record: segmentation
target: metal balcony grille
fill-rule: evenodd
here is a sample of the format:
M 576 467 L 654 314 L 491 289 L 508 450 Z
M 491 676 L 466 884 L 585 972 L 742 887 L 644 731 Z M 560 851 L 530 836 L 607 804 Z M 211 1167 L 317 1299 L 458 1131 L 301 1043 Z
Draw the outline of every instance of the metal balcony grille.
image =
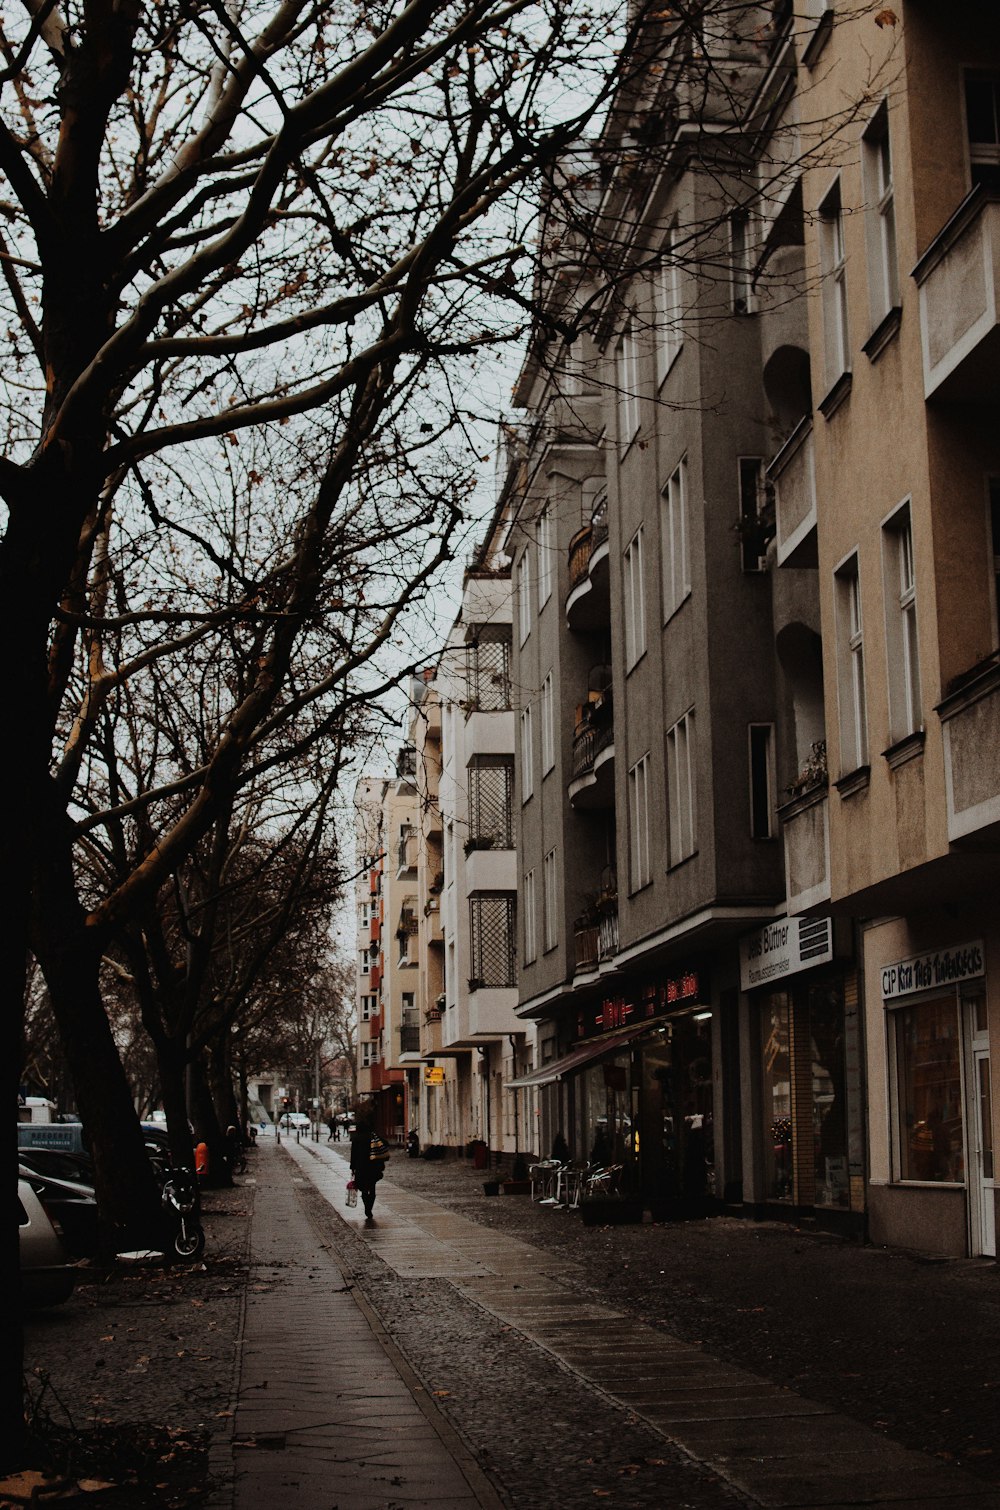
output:
M 470 922 L 472 965 L 470 987 L 510 987 L 516 985 L 516 920 L 514 895 L 510 893 L 495 893 L 470 897 Z
M 507 711 L 511 706 L 510 665 L 510 645 L 507 640 L 480 640 L 469 642 L 467 649 L 467 699 L 470 710 L 487 711 Z
M 469 767 L 469 848 L 509 849 L 513 847 L 513 790 L 514 772 L 513 761 L 505 756 L 489 759 L 480 759 Z
M 420 1030 L 419 1025 L 403 1024 L 400 1029 L 400 1053 L 420 1053 Z

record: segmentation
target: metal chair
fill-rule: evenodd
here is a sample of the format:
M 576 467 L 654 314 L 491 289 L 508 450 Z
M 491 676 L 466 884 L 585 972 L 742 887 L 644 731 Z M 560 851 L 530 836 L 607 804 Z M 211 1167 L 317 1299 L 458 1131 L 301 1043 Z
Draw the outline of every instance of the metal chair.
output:
M 529 1167 L 529 1176 L 531 1183 L 531 1199 L 541 1204 L 553 1204 L 557 1172 L 562 1166 L 560 1161 L 547 1158 Z

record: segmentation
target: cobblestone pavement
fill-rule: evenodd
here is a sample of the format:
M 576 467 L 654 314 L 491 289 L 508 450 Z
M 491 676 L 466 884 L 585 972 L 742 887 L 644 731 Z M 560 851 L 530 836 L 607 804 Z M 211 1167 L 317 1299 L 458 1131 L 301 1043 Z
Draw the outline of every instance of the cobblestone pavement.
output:
M 708 1222 L 668 1228 L 582 1229 L 574 1214 L 542 1210 L 519 1198 L 486 1199 L 478 1176 L 461 1163 L 424 1165 L 396 1157 L 383 1188 L 383 1227 L 363 1236 L 311 1197 L 314 1212 L 398 1342 L 452 1419 L 517 1504 L 575 1506 L 603 1496 L 622 1506 L 740 1503 L 712 1469 L 765 1505 L 809 1505 L 890 1501 L 897 1505 L 1000 1506 L 982 1478 L 993 1477 L 996 1416 L 988 1389 L 998 1356 L 988 1340 L 998 1321 L 995 1267 L 935 1265 L 741 1222 Z M 907 1326 L 894 1334 L 896 1361 L 882 1376 L 897 1378 L 923 1356 L 940 1320 L 960 1342 L 978 1316 L 980 1387 L 992 1404 L 976 1411 L 987 1445 L 977 1450 L 959 1421 L 961 1393 L 943 1411 L 943 1439 L 957 1444 L 915 1457 L 840 1414 L 858 1392 L 840 1369 L 798 1370 L 827 1381 L 827 1399 L 804 1388 L 801 1377 L 789 1379 L 786 1358 L 816 1345 L 827 1357 L 858 1341 L 870 1353 L 871 1333 L 905 1315 Z M 334 1201 L 342 1188 L 343 1166 L 333 1148 L 308 1146 L 290 1151 Z M 909 1389 L 872 1402 L 865 1418 L 885 1435 L 889 1418 L 921 1417 L 921 1382 L 910 1375 Z M 693 1337 L 689 1306 L 666 1309 L 674 1289 L 695 1293 L 709 1270 Z M 853 1304 L 851 1291 L 868 1275 L 861 1301 L 889 1300 L 884 1317 Z M 936 1303 L 943 1314 L 914 1319 L 914 1303 Z M 969 1361 L 956 1361 L 958 1385 L 970 1383 Z

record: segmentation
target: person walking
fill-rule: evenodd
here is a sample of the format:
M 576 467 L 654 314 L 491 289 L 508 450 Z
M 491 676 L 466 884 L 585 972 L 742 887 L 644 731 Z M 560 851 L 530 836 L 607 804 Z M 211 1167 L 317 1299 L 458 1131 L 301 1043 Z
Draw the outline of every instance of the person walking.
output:
M 326 1123 L 329 1131 L 328 1142 L 333 1141 L 337 1133 L 337 1124 L 336 1117 L 331 1113 L 326 1119 Z
M 373 1212 L 377 1182 L 382 1178 L 384 1158 L 373 1158 L 373 1143 L 375 1137 L 369 1114 L 366 1110 L 357 1114 L 355 1132 L 351 1139 L 350 1152 L 350 1165 L 355 1183 L 361 1195 L 365 1214 L 365 1226 L 374 1225 Z

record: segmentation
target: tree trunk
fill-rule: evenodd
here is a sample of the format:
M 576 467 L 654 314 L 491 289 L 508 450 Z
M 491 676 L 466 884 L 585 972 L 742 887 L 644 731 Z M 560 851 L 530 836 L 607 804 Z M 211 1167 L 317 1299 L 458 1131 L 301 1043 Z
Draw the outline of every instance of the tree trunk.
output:
M 207 1144 L 209 1152 L 209 1173 L 205 1183 L 214 1188 L 232 1184 L 226 1157 L 227 1151 L 222 1130 L 219 1125 L 212 1096 L 206 1078 L 203 1058 L 197 1055 L 191 1062 L 188 1080 L 191 1099 L 190 1104 L 196 1139 Z
M 193 1145 L 187 1109 L 186 1078 L 186 1055 L 176 1041 L 160 1032 L 153 1036 L 160 1077 L 160 1089 L 166 1116 L 171 1160 L 174 1166 L 194 1168 Z

